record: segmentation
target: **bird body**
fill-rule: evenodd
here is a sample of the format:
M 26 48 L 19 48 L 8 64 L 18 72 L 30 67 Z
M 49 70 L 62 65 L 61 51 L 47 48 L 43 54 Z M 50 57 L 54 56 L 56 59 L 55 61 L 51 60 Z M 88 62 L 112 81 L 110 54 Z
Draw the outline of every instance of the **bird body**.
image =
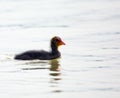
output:
M 58 47 L 61 45 L 65 45 L 65 43 L 60 39 L 62 38 L 56 36 L 52 38 L 51 41 L 51 51 L 50 52 L 42 50 L 32 50 L 24 52 L 15 56 L 15 59 L 20 60 L 33 60 L 37 59 L 42 60 L 49 60 L 59 58 L 61 55 L 59 51 L 58 52 Z
M 28 60 L 35 60 L 33 59 L 46 60 L 53 59 L 57 58 L 61 56 L 60 52 L 54 53 L 49 52 L 42 50 L 29 50 L 31 51 L 27 51 L 21 54 L 16 55 L 15 58 L 15 59 Z

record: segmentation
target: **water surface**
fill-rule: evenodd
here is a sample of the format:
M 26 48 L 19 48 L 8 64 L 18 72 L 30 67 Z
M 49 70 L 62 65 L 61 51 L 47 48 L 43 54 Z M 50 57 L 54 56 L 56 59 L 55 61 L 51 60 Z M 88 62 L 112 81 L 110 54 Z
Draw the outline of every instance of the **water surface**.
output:
M 119 7 L 120 1 L 118 0 L 79 0 L 50 0 L 52 1 L 46 0 L 28 0 L 1 0 L 0 3 L 0 67 L 0 97 L 3 98 L 53 98 L 74 98 L 72 97 L 81 98 L 120 98 L 120 34 L 120 27 L 119 29 L 120 21 L 120 5 Z M 58 59 L 48 61 L 42 60 L 24 61 L 20 61 L 14 60 L 14 56 L 17 54 L 27 50 L 37 50 L 41 49 L 50 50 L 49 44 L 50 39 L 55 35 L 60 36 L 66 44 L 65 46 L 62 46 L 58 49 L 61 51 L 62 57 Z

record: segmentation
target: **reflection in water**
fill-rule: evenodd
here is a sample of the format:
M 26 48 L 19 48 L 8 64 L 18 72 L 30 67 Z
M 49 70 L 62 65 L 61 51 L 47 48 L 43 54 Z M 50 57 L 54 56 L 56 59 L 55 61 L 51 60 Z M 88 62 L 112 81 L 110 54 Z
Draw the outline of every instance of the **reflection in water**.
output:
M 60 75 L 61 75 L 60 70 L 60 65 L 58 59 L 54 59 L 56 60 L 51 60 L 50 63 L 51 67 L 50 68 L 50 76 L 53 76 L 52 79 L 57 80 L 61 80 Z
M 51 60 L 50 65 L 51 65 L 50 70 L 50 77 L 51 75 L 50 80 L 50 86 L 52 90 L 51 92 L 55 93 L 59 93 L 63 91 L 59 88 L 60 83 L 59 85 L 61 79 L 61 75 L 60 68 L 59 60 L 57 59 L 54 60 Z
M 50 63 L 51 67 L 50 70 L 53 71 L 58 71 L 59 69 L 59 63 L 57 59 L 53 60 L 51 60 Z
M 59 69 L 60 65 L 59 62 L 56 58 L 55 60 L 51 60 L 50 63 L 51 67 L 50 68 L 51 73 L 49 74 L 52 76 L 59 76 L 60 74 L 60 67 Z
M 23 64 L 21 65 L 30 65 L 24 68 L 21 69 L 23 70 L 39 70 L 44 69 L 48 69 L 50 68 L 46 65 L 48 65 L 48 61 L 35 61 L 37 60 L 33 61 L 26 62 Z
M 44 61 L 33 61 L 25 62 L 21 65 L 25 65 L 23 69 L 22 67 L 22 70 L 47 70 L 45 69 L 49 70 L 50 83 L 49 81 L 50 84 L 51 90 L 51 92 L 55 93 L 59 93 L 63 91 L 58 87 L 60 86 L 61 74 L 60 66 L 59 59 L 54 59 L 56 60 Z
M 55 72 L 51 73 L 51 75 L 55 76 L 59 75 L 59 70 L 60 72 L 59 65 L 60 65 L 58 60 L 56 58 L 55 60 L 45 61 L 33 61 L 25 62 L 22 64 L 19 65 L 30 65 L 25 68 L 22 68 L 22 70 L 32 70 L 45 69 L 50 69 L 48 70 L 53 71 Z M 50 65 L 50 66 L 49 67 L 49 65 Z M 57 74 L 57 72 L 58 72 L 58 73 Z

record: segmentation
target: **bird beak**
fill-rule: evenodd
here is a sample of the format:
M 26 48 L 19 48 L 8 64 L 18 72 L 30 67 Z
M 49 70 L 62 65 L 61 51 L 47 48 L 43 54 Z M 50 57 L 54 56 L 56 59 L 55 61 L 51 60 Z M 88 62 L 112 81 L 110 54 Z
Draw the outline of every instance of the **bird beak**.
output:
M 66 45 L 65 44 L 61 39 L 58 46 L 62 45 Z

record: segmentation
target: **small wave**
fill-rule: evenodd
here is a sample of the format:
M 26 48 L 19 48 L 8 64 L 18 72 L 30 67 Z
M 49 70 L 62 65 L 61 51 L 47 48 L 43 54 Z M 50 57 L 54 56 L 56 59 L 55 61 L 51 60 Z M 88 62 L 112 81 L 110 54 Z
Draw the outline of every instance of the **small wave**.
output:
M 32 25 L 24 24 L 11 24 L 9 25 L 0 25 L 0 28 L 46 28 L 53 27 L 53 28 L 55 27 L 62 28 L 60 27 L 65 28 L 70 27 L 67 25 L 45 25 L 31 24 Z

